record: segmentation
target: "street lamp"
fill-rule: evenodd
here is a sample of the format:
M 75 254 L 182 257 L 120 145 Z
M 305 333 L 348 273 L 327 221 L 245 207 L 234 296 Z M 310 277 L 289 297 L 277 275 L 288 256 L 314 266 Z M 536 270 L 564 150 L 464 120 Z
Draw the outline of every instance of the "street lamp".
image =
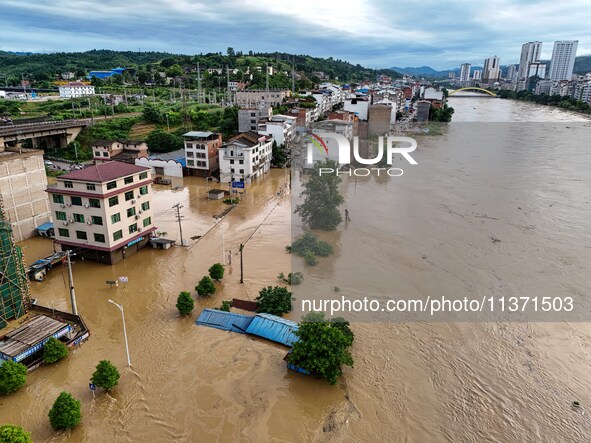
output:
M 128 343 L 124 314 L 124 311 L 122 306 L 109 299 L 108 302 L 113 304 L 120 310 L 122 317 L 123 326 L 125 343 L 127 358 L 128 363 L 128 367 L 131 367 L 131 363 L 130 358 Z
M 78 142 L 76 141 L 71 142 L 73 143 L 75 152 L 75 156 L 76 162 L 78 162 L 78 158 L 77 147 Z

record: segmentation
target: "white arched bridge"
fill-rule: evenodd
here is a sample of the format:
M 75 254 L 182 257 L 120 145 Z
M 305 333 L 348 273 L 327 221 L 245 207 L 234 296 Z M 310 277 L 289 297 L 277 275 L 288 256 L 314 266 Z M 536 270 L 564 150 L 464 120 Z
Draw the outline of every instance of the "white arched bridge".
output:
M 495 93 L 487 89 L 478 87 L 461 87 L 463 88 L 456 89 L 450 92 L 449 94 L 450 96 L 456 94 L 457 92 L 468 91 L 476 91 L 490 95 L 492 97 L 497 97 L 499 96 Z

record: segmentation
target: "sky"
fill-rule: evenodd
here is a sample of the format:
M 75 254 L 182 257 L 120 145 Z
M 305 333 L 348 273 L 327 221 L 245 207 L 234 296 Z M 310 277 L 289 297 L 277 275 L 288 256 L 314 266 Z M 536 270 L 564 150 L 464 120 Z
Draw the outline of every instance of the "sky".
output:
M 579 40 L 578 55 L 591 54 L 591 8 L 588 0 L 489 0 L 485 2 L 449 0 L 444 2 L 440 0 L 300 0 L 293 2 L 278 0 L 79 0 L 68 2 L 53 0 L 0 0 L 0 51 L 67 52 L 100 49 L 155 51 L 190 54 L 225 51 L 229 46 L 238 51 L 272 52 L 276 51 L 340 59 L 370 67 L 415 66 L 427 65 L 437 69 L 453 69 L 465 62 L 481 66 L 485 57 L 499 55 L 502 64 L 518 63 L 523 42 L 538 40 L 543 42 L 542 60 L 551 58 L 553 40 Z

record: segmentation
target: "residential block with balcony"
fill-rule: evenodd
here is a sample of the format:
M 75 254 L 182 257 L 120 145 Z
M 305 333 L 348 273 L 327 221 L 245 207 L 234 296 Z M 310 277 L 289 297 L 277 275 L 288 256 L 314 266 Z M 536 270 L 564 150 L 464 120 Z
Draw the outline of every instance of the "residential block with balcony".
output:
M 185 140 L 184 143 L 186 163 L 186 167 L 190 174 L 195 176 L 208 177 L 215 175 L 217 176 L 219 172 L 218 150 L 222 145 L 222 135 L 218 133 L 194 131 L 183 134 Z
M 227 183 L 234 181 L 249 183 L 263 176 L 270 168 L 272 153 L 272 149 L 273 137 L 253 131 L 247 131 L 232 138 L 219 149 L 220 175 L 220 181 Z
M 146 245 L 151 235 L 156 229 L 152 221 L 150 168 L 143 167 L 115 161 L 111 161 L 68 173 L 57 178 L 56 184 L 47 188 L 55 231 L 56 243 L 61 245 L 62 250 L 73 250 L 83 257 L 102 263 L 113 264 L 133 254 Z

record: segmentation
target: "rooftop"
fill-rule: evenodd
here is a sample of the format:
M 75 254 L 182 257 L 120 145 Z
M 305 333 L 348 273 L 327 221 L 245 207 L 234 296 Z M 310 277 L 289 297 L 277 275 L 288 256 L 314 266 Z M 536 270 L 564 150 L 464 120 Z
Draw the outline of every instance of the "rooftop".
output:
M 214 134 L 213 132 L 205 131 L 191 131 L 184 134 L 182 135 L 185 137 L 205 138 L 206 138 Z
M 54 319 L 44 315 L 38 315 L 27 321 L 16 329 L 4 335 L 2 341 L 0 341 L 0 352 L 11 359 L 15 359 L 19 361 L 35 350 L 37 346 L 48 340 L 51 336 L 62 335 L 69 330 L 68 324 Z
M 138 166 L 132 164 L 115 161 L 110 161 L 97 165 L 91 166 L 81 170 L 74 171 L 59 177 L 60 180 L 76 180 L 90 182 L 99 182 L 97 183 L 107 182 L 133 174 L 149 170 L 150 168 Z
M 252 147 L 258 144 L 261 138 L 267 139 L 267 136 L 254 131 L 248 131 L 239 134 L 231 138 L 229 142 L 233 143 L 237 142 L 245 145 L 248 147 Z

